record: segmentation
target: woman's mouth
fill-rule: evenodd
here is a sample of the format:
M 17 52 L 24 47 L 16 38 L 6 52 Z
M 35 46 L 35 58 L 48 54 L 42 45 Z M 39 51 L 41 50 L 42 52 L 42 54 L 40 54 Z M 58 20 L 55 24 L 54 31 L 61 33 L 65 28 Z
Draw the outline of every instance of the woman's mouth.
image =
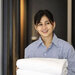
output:
M 47 33 L 49 31 L 47 30 L 42 30 L 43 33 Z

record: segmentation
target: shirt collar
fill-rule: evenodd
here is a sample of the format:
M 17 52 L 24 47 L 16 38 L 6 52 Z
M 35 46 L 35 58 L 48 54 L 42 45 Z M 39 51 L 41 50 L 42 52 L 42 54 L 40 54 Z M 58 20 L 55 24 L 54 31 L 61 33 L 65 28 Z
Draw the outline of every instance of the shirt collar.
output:
M 58 37 L 54 34 L 53 33 L 53 38 L 52 43 L 58 47 Z M 39 47 L 42 43 L 43 45 L 43 42 L 41 38 L 42 37 L 39 37 L 38 41 L 38 45 Z
M 38 47 L 42 44 L 44 44 L 41 38 L 42 37 L 39 37 L 38 41 L 38 45 L 37 43 Z
M 58 38 L 54 33 L 52 43 L 58 47 Z
M 38 45 L 42 44 L 43 42 L 40 36 L 38 40 Z

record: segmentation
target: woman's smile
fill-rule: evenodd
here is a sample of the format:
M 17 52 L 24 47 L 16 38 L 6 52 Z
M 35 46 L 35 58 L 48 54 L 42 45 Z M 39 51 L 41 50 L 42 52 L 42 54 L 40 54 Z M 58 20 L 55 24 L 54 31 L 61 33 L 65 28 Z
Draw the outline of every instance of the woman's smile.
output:
M 40 32 L 45 33 L 49 32 L 47 31 L 49 30 L 43 30 Z

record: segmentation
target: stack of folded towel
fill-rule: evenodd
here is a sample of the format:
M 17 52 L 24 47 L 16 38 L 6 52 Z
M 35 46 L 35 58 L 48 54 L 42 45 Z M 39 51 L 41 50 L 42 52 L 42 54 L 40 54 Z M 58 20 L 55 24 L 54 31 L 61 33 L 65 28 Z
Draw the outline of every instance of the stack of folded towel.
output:
M 48 58 L 28 58 L 26 59 L 21 59 L 17 60 L 16 65 L 18 69 L 17 68 L 16 74 L 19 75 L 67 75 L 68 69 L 67 71 L 68 63 L 66 59 L 62 59 Z

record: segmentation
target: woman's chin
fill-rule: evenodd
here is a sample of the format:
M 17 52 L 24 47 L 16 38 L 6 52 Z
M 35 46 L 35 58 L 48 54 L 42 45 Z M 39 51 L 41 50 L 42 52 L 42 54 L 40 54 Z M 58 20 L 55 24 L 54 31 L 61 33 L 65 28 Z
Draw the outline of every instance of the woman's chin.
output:
M 51 34 L 43 34 L 40 36 L 45 37 L 50 37 Z
M 42 35 L 42 37 L 48 37 L 48 35 Z

